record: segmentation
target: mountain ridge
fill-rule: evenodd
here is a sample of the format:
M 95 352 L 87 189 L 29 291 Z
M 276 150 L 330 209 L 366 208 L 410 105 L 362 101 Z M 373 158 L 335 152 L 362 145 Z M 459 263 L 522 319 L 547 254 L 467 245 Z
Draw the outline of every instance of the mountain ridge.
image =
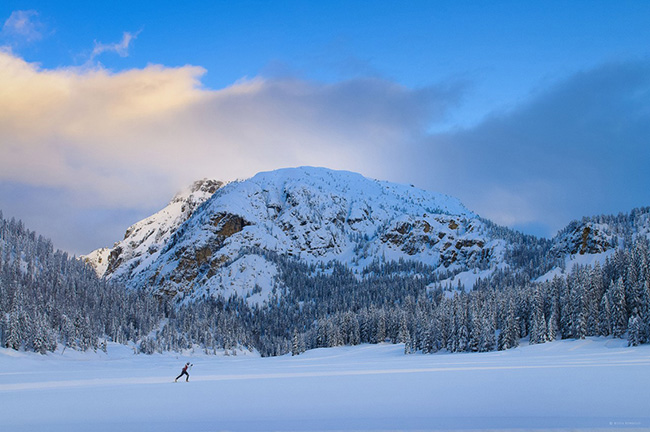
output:
M 253 247 L 288 255 L 312 264 L 336 261 L 361 270 L 376 259 L 389 260 L 407 259 L 438 267 L 483 266 L 503 253 L 503 242 L 488 237 L 486 224 L 455 198 L 405 185 L 370 179 L 356 173 L 309 167 L 297 167 L 259 173 L 249 179 L 228 183 L 218 188 L 179 223 L 172 226 L 160 217 L 171 213 L 167 208 L 128 229 L 124 239 L 108 252 L 101 251 L 107 260 L 103 275 L 135 287 L 157 286 L 167 293 L 192 290 L 199 286 L 207 286 L 214 292 L 233 269 L 226 269 L 242 248 Z M 148 242 L 141 240 L 152 237 L 155 232 L 144 232 L 149 225 L 165 233 L 162 241 Z M 268 262 L 264 271 L 271 275 L 277 272 Z M 91 264 L 98 251 L 86 256 Z M 272 275 L 265 283 L 273 284 Z
M 616 234 L 596 217 L 573 222 L 548 241 L 500 227 L 469 210 L 456 198 L 416 188 L 367 178 L 357 173 L 313 167 L 297 167 L 259 173 L 250 178 L 226 183 L 204 179 L 173 198 L 167 207 L 129 228 L 124 238 L 112 248 L 96 250 L 84 258 L 97 269 L 99 275 L 137 289 L 147 289 L 156 294 L 196 298 L 212 295 L 246 296 L 252 303 L 262 303 L 270 298 L 271 293 L 283 290 L 278 264 L 264 257 L 264 251 L 279 254 L 306 264 L 325 266 L 333 262 L 343 264 L 361 277 L 372 263 L 406 260 L 424 264 L 427 270 L 449 275 L 449 283 L 463 280 L 469 290 L 479 277 L 486 278 L 496 270 L 508 267 L 527 272 L 532 279 L 561 272 L 574 255 L 598 255 L 617 248 L 621 234 Z M 646 222 L 646 233 L 650 232 L 650 222 Z M 247 253 L 256 249 L 261 253 Z

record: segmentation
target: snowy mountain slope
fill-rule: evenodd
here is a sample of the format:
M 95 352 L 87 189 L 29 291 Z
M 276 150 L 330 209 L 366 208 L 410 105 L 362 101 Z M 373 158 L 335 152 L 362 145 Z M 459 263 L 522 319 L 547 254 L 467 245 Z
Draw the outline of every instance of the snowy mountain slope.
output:
M 128 278 L 133 271 L 137 271 L 138 266 L 145 266 L 158 255 L 159 250 L 182 223 L 186 221 L 199 206 L 212 196 L 216 190 L 223 186 L 223 183 L 215 180 L 204 179 L 195 182 L 187 189 L 177 194 L 164 209 L 128 228 L 122 241 L 117 242 L 113 248 L 100 248 L 90 253 L 82 258 L 92 265 L 100 276 L 104 276 Z
M 609 225 L 602 223 L 598 223 L 588 220 L 584 220 L 580 222 L 573 222 L 560 233 L 556 236 L 554 246 L 552 251 L 557 254 L 572 255 L 599 254 L 617 246 L 614 240 L 614 235 Z
M 629 214 L 593 216 L 595 217 L 586 217 L 579 221 L 573 221 L 555 236 L 553 251 L 558 254 L 575 255 L 600 254 L 610 249 L 622 247 L 626 244 L 631 244 L 635 238 L 642 236 L 650 238 L 650 207 L 633 209 Z
M 578 221 L 572 221 L 553 238 L 553 244 L 550 253 L 563 260 L 563 265 L 553 269 L 536 280 L 540 281 L 547 281 L 564 274 L 572 269 L 574 265 L 587 265 L 604 264 L 607 258 L 612 256 L 616 250 L 623 249 L 632 245 L 635 240 L 642 238 L 650 239 L 650 207 L 633 209 L 630 213 L 622 213 L 618 215 L 603 215 L 584 218 Z
M 574 263 L 591 263 L 602 261 L 615 250 L 633 241 L 635 236 L 650 236 L 650 208 L 637 209 L 628 214 L 592 217 L 571 223 L 551 240 L 538 239 L 497 226 L 468 210 L 457 199 L 408 186 L 368 179 L 356 173 L 309 167 L 302 167 L 260 173 L 249 179 L 226 184 L 205 180 L 196 183 L 184 193 L 176 196 L 166 208 L 129 228 L 124 238 L 111 249 L 100 249 L 85 257 L 100 274 L 135 288 L 147 288 L 155 293 L 174 296 L 180 292 L 194 299 L 205 295 L 242 296 L 252 304 L 261 304 L 273 293 L 284 288 L 282 264 L 263 256 L 268 251 L 306 264 L 323 265 L 334 262 L 342 263 L 362 278 L 372 263 L 405 260 L 426 264 L 428 271 L 445 271 L 446 279 L 439 279 L 438 284 L 456 286 L 460 282 L 468 291 L 479 278 L 485 279 L 496 269 L 520 269 L 533 279 L 546 280 L 571 268 Z
M 105 275 L 108 268 L 109 259 L 112 249 L 108 248 L 101 248 L 93 251 L 86 255 L 79 257 L 84 260 L 94 268 L 98 276 L 102 276 Z
M 230 183 L 221 188 L 182 224 L 171 225 L 165 210 L 135 225 L 111 252 L 105 275 L 125 282 L 134 287 L 154 287 L 155 291 L 173 295 L 181 291 L 195 296 L 207 293 L 224 293 L 237 285 L 241 296 L 251 291 L 251 273 L 234 271 L 230 267 L 248 249 L 267 250 L 313 264 L 337 261 L 359 271 L 376 259 L 391 260 L 408 259 L 444 269 L 485 267 L 502 259 L 504 241 L 490 237 L 486 225 L 455 198 L 418 189 L 414 187 L 372 180 L 355 173 L 308 167 L 303 167 L 261 173 L 248 180 Z M 254 265 L 265 269 L 254 278 L 253 289 L 268 294 L 274 288 L 280 288 L 273 262 L 262 265 L 259 261 Z M 156 234 L 155 241 L 148 240 Z

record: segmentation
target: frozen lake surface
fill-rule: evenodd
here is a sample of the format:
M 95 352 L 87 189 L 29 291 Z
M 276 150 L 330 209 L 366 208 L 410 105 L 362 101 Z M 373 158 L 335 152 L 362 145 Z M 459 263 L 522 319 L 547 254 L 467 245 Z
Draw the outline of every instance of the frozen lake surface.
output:
M 198 354 L 133 355 L 131 348 L 111 344 L 107 353 L 80 353 L 69 350 L 45 355 L 0 349 L 0 416 L 3 431 L 205 431 L 327 431 L 532 430 L 650 430 L 650 345 L 628 348 L 625 341 L 601 338 L 573 341 L 560 341 L 499 352 L 462 354 L 403 355 L 403 345 L 370 345 L 312 350 L 295 357 L 258 358 L 254 355 L 212 356 Z M 190 382 L 173 382 L 186 361 L 193 361 Z

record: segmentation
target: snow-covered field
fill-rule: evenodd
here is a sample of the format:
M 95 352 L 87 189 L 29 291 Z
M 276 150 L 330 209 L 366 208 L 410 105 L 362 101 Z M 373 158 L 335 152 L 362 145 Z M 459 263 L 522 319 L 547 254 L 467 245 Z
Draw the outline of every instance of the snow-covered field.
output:
M 296 357 L 259 358 L 254 356 L 156 355 L 133 355 L 129 348 L 111 345 L 108 354 L 67 352 L 42 355 L 0 349 L 0 430 L 7 431 L 297 431 L 496 430 L 509 429 L 650 430 L 650 346 L 629 348 L 620 340 L 595 338 L 578 341 L 562 341 L 499 352 L 476 354 L 403 355 L 403 345 L 371 345 L 313 350 Z M 186 361 L 194 362 L 190 382 L 172 382 Z

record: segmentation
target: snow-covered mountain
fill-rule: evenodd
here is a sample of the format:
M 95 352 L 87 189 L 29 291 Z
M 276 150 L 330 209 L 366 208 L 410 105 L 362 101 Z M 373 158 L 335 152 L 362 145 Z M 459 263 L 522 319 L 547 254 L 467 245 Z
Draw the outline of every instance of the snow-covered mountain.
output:
M 198 207 L 213 195 L 216 190 L 223 186 L 222 182 L 208 179 L 204 179 L 195 182 L 187 189 L 177 194 L 164 209 L 128 228 L 123 239 L 115 244 L 112 248 L 100 248 L 82 257 L 95 268 L 99 276 L 116 277 L 127 279 L 131 276 L 130 270 L 135 262 L 140 263 L 154 259 L 160 249 L 174 232 L 188 219 Z
M 327 271 L 326 266 L 335 262 L 342 263 L 361 279 L 379 263 L 407 261 L 425 264 L 425 272 L 440 272 L 439 284 L 464 285 L 468 290 L 479 278 L 485 279 L 497 268 L 520 269 L 531 278 L 549 278 L 562 271 L 560 263 L 588 263 L 594 259 L 602 261 L 616 249 L 633 240 L 631 236 L 650 233 L 649 209 L 638 209 L 627 215 L 594 217 L 572 222 L 551 241 L 523 235 L 480 218 L 454 198 L 408 186 L 369 179 L 355 173 L 310 167 L 300 167 L 260 173 L 249 179 L 225 184 L 212 180 L 202 180 L 174 198 L 166 208 L 129 228 L 123 240 L 110 249 L 99 249 L 85 257 L 101 275 L 135 288 L 145 288 L 155 293 L 174 296 L 180 292 L 191 298 L 213 295 L 246 297 L 250 303 L 262 303 L 274 292 L 283 291 L 283 268 L 273 256 L 281 256 L 294 262 L 317 266 L 308 271 Z
M 632 346 L 650 341 L 647 324 L 650 320 L 650 265 L 650 208 L 636 209 L 626 215 L 589 217 L 571 223 L 550 241 L 507 229 L 477 216 L 452 198 L 410 187 L 367 179 L 358 174 L 315 168 L 295 168 L 259 174 L 251 179 L 225 184 L 203 180 L 175 198 L 167 208 L 129 228 L 124 239 L 110 249 L 95 252 L 86 260 L 103 265 L 103 276 L 119 283 L 113 284 L 97 278 L 88 266 L 53 248 L 50 242 L 25 229 L 21 222 L 0 220 L 0 280 L 15 281 L 0 287 L 0 345 L 16 349 L 23 347 L 40 352 L 56 349 L 56 342 L 82 349 L 99 348 L 102 340 L 137 342 L 140 352 L 189 349 L 198 345 L 208 351 L 246 347 L 267 355 L 298 353 L 307 348 L 390 341 L 405 343 L 405 351 L 486 351 L 515 347 L 523 336 L 533 344 L 555 339 L 605 336 L 626 337 Z M 172 312 L 158 297 L 175 300 L 177 308 Z M 467 294 L 452 292 L 464 286 Z
M 148 287 L 157 292 L 174 294 L 180 291 L 195 296 L 211 293 L 250 295 L 256 301 L 264 301 L 273 289 L 279 287 L 277 266 L 261 254 L 248 254 L 246 250 L 269 251 L 310 264 L 322 264 L 337 261 L 360 272 L 375 260 L 388 261 L 406 259 L 449 270 L 495 266 L 502 261 L 505 242 L 490 235 L 486 224 L 454 198 L 408 186 L 369 179 L 355 173 L 310 167 L 301 167 L 261 173 L 247 180 L 222 185 L 217 182 L 197 182 L 189 193 L 177 197 L 163 210 L 129 228 L 124 238 L 111 249 L 101 249 L 86 256 L 100 274 L 138 288 Z
M 553 253 L 571 255 L 600 254 L 632 243 L 636 237 L 642 236 L 650 237 L 650 208 L 637 208 L 626 214 L 586 217 L 579 221 L 573 221 L 554 237 Z
M 618 250 L 628 249 L 638 240 L 643 238 L 650 239 L 650 207 L 644 207 L 635 209 L 628 213 L 623 213 L 616 215 L 605 215 L 586 217 L 571 222 L 552 239 L 552 247 L 548 253 L 558 258 L 564 262 L 562 266 L 549 270 L 546 274 L 537 279 L 538 281 L 551 280 L 554 276 L 566 275 L 574 265 L 587 265 L 604 264 L 607 258 L 611 256 Z

